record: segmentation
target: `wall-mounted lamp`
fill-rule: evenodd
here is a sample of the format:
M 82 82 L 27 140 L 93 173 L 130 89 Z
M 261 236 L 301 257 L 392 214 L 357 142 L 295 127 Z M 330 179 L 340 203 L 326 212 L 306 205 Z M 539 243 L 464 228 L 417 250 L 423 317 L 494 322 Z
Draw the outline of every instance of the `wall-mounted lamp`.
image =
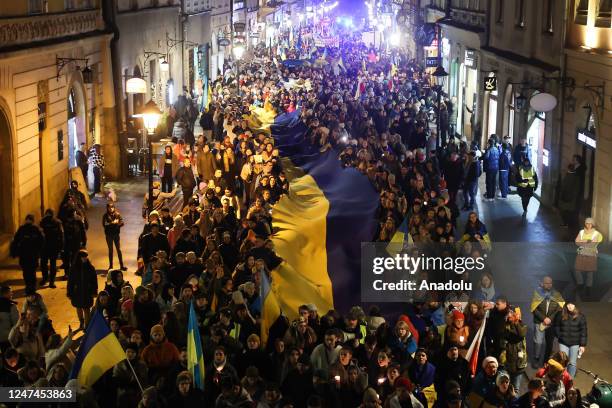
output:
M 93 83 L 93 71 L 89 67 L 87 58 L 65 58 L 56 56 L 56 68 L 57 70 L 56 79 L 59 80 L 59 77 L 63 68 L 72 62 L 76 62 L 83 61 L 85 62 L 85 68 L 81 72 L 83 76 L 83 82 L 87 84 Z M 77 70 L 80 70 L 80 66 L 76 65 Z

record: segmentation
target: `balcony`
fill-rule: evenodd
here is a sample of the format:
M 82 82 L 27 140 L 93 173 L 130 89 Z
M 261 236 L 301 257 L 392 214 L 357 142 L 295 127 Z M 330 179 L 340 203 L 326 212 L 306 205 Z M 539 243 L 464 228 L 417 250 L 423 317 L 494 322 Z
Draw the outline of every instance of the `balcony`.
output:
M 104 29 L 104 24 L 101 12 L 100 10 L 88 10 L 76 12 L 45 14 L 11 18 L 0 18 L 0 49 L 28 44 L 74 36 Z

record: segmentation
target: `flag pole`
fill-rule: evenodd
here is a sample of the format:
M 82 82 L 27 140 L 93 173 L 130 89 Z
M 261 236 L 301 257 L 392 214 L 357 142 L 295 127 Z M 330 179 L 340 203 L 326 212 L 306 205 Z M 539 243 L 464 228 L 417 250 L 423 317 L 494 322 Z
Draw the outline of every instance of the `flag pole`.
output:
M 131 369 L 132 373 L 133 373 L 139 387 L 141 391 L 141 393 L 144 393 L 144 390 L 138 378 L 138 376 L 135 371 L 133 366 L 128 358 L 126 358 L 126 360 L 128 364 Z

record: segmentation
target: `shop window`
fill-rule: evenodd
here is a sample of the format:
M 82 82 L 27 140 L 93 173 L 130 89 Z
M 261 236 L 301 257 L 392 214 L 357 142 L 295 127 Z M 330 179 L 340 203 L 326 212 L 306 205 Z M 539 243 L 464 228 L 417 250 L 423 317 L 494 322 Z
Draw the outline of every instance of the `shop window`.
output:
M 610 28 L 611 24 L 612 0 L 599 0 L 598 8 L 597 12 L 596 25 L 598 27 L 605 27 Z
M 515 0 L 516 8 L 515 15 L 516 23 L 515 21 L 516 27 L 523 28 L 524 28 L 525 24 L 525 1 L 523 0 Z
M 543 32 L 549 34 L 553 34 L 553 26 L 554 0 L 544 0 L 544 4 L 543 27 Z
M 503 22 L 504 6 L 504 0 L 497 0 L 497 14 L 496 21 L 497 23 L 501 23 Z
M 581 24 L 585 25 L 587 24 L 588 12 L 589 0 L 576 0 L 578 1 L 578 5 L 576 10 L 576 14 L 575 23 L 577 24 Z

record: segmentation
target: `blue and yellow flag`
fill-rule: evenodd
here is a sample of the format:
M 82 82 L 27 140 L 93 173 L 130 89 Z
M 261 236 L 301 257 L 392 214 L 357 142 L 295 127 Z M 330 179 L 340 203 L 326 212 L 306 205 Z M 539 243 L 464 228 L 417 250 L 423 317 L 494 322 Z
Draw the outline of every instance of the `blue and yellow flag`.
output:
M 261 272 L 261 276 L 260 295 L 262 307 L 261 314 L 261 343 L 264 348 L 268 340 L 269 330 L 281 314 L 281 310 L 276 295 L 273 290 L 270 280 L 265 272 Z
M 270 273 L 278 305 L 285 315 L 291 319 L 296 318 L 299 305 L 313 303 L 324 313 L 333 308 L 345 312 L 356 303 L 355 295 L 360 293 L 360 265 L 361 243 L 372 241 L 377 225 L 375 216 L 379 202 L 378 195 L 366 177 L 353 168 L 343 169 L 334 150 L 320 151 L 320 146 L 314 146 L 305 139 L 309 128 L 299 119 L 300 111 L 276 116 L 270 130 L 281 155 L 283 167 L 290 182 L 289 193 L 281 198 L 273 208 L 272 218 L 275 232 L 272 238 L 276 253 L 284 260 L 280 266 Z
M 402 223 L 397 229 L 389 243 L 386 248 L 386 251 L 392 256 L 399 254 L 404 248 L 405 244 L 413 244 L 413 239 L 409 232 L 408 221 L 408 217 L 406 217 Z
M 190 304 L 190 308 L 188 324 L 187 345 L 187 363 L 188 369 L 191 373 L 193 375 L 195 387 L 204 390 L 205 367 L 202 346 L 197 317 L 196 316 L 193 301 Z
M 107 371 L 126 358 L 125 353 L 116 336 L 110 329 L 101 313 L 95 312 L 88 325 L 79 348 L 70 376 L 71 379 L 77 379 L 80 385 L 90 387 Z

